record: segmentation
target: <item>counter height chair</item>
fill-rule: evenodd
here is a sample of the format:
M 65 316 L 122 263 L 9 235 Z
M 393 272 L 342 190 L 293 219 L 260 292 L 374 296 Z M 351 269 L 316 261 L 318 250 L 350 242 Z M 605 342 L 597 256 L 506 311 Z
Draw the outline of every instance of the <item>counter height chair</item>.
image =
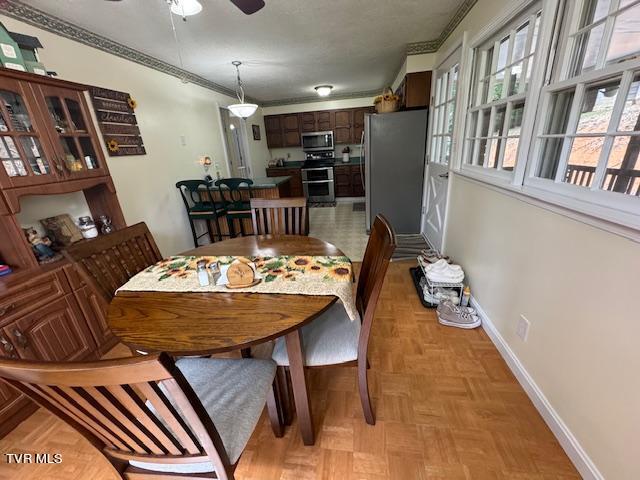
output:
M 382 215 L 378 215 L 374 222 L 365 252 L 356 291 L 356 306 L 360 316 L 360 321 L 350 319 L 341 303 L 337 302 L 326 311 L 301 329 L 305 367 L 321 367 L 338 365 L 357 366 L 359 391 L 365 418 L 368 424 L 375 425 L 375 416 L 372 408 L 369 394 L 367 372 L 367 356 L 369 340 L 376 307 L 389 263 L 396 246 L 395 234 L 388 222 Z M 284 337 L 276 340 L 272 358 L 280 368 L 288 368 L 289 362 Z
M 226 216 L 230 234 L 234 237 L 236 236 L 234 224 L 235 219 L 239 219 L 241 235 L 245 235 L 243 223 L 243 219 L 251 219 L 251 209 L 250 205 L 252 180 L 245 178 L 227 178 L 217 180 L 215 184 L 219 189 L 221 198 L 223 201 L 226 212 Z M 247 190 L 248 196 L 248 200 L 243 198 L 243 191 Z
M 308 235 L 308 220 L 307 199 L 303 197 L 273 199 L 253 198 L 250 200 L 253 229 L 255 235 L 271 234 L 276 235 L 284 234 L 291 235 Z
M 194 248 L 198 247 L 198 240 L 208 233 L 211 243 L 215 242 L 211 227 L 211 221 L 214 221 L 216 225 L 218 241 L 222 240 L 222 235 L 219 222 L 219 217 L 224 216 L 226 212 L 224 201 L 215 202 L 214 192 L 210 188 L 210 183 L 204 180 L 184 180 L 176 183 L 176 186 L 179 190 L 185 206 L 194 242 Z M 207 227 L 207 232 L 197 236 L 194 221 L 197 220 L 204 220 Z
M 107 304 L 111 301 L 117 290 L 136 274 L 148 267 L 160 261 L 162 257 L 153 237 L 145 223 L 141 222 L 106 235 L 102 235 L 90 240 L 83 241 L 70 245 L 64 252 L 65 256 L 75 263 L 77 272 L 87 284 L 93 285 Z
M 0 360 L 0 378 L 26 395 L 74 428 L 102 453 L 122 478 L 127 480 L 176 479 L 180 478 L 233 480 L 236 465 L 257 423 L 272 388 L 276 367 L 272 360 L 184 358 L 175 362 L 165 353 L 139 357 L 82 363 L 29 362 L 20 360 Z

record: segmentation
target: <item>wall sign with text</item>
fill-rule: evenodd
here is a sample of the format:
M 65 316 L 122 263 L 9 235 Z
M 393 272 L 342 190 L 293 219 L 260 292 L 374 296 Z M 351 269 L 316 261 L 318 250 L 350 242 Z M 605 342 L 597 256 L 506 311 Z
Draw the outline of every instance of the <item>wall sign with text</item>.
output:
M 98 122 L 110 156 L 144 155 L 146 152 L 134 112 L 136 103 L 128 93 L 96 87 L 91 87 L 89 91 L 96 114 Z

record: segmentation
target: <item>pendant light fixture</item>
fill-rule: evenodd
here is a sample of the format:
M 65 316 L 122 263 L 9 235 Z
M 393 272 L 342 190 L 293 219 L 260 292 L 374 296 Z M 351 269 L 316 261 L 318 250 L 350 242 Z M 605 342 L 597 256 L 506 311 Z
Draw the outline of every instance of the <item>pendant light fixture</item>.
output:
M 236 94 L 240 103 L 229 105 L 228 108 L 234 116 L 245 119 L 254 114 L 258 107 L 258 104 L 245 103 L 245 96 L 240 74 L 239 68 L 242 63 L 239 61 L 234 61 L 231 63 L 235 66 L 237 73 L 237 81 Z
M 170 5 L 171 12 L 176 15 L 183 17 L 186 21 L 185 17 L 197 14 L 201 12 L 203 7 L 198 0 L 171 0 Z

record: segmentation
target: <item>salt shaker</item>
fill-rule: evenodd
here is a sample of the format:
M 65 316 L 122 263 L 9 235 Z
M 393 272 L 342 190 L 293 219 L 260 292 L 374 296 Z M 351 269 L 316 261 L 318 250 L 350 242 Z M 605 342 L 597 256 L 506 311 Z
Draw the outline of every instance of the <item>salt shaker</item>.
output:
M 204 287 L 209 285 L 210 283 L 209 275 L 207 269 L 207 264 L 206 260 L 199 260 L 196 265 L 196 270 L 199 284 Z
M 218 263 L 219 262 L 214 262 L 209 265 L 210 275 L 214 285 L 217 285 L 217 283 L 221 275 L 220 269 Z

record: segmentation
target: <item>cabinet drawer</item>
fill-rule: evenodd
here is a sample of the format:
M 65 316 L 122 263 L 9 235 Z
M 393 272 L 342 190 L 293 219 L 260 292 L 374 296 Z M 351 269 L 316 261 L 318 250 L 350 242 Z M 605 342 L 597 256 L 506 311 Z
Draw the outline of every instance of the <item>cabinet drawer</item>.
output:
M 0 293 L 0 324 L 4 324 L 34 310 L 46 305 L 70 292 L 70 287 L 62 271 L 56 271 L 37 277 L 14 286 Z

